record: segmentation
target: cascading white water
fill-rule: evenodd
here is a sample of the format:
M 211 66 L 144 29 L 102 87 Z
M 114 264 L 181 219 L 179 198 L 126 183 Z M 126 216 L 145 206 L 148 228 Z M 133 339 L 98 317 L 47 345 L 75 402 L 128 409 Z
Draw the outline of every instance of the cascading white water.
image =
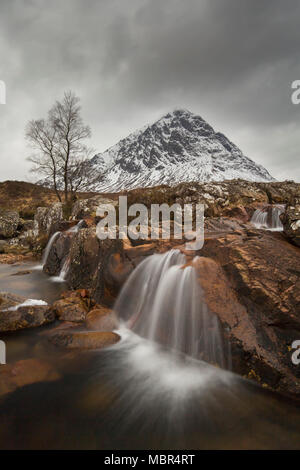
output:
M 69 270 L 70 264 L 70 260 L 71 262 L 69 255 L 68 255 L 62 267 L 61 271 L 59 275 L 59 279 L 60 277 L 61 281 L 65 281 L 67 275 Z
M 282 223 L 280 219 L 280 215 L 285 211 L 285 205 L 277 205 L 272 205 L 274 206 L 269 205 L 261 209 L 257 209 L 254 213 L 251 219 L 251 223 L 258 229 L 265 229 L 275 231 L 282 231 L 283 227 Z
M 58 231 L 53 234 L 49 240 L 43 254 L 42 258 L 42 262 L 41 264 L 34 267 L 33 269 L 38 270 L 42 270 L 48 258 L 52 246 L 60 234 L 62 232 Z
M 32 306 L 44 306 L 48 305 L 47 302 L 46 302 L 42 300 L 32 299 L 28 299 L 23 302 L 7 309 L 7 311 L 14 311 L 18 310 L 19 307 Z
M 53 244 L 59 235 L 60 235 L 61 231 L 60 233 L 59 231 L 54 233 L 48 242 L 48 243 L 45 249 L 42 259 L 42 266 L 44 266 L 46 262 Z
M 58 276 L 54 276 L 50 279 L 55 282 L 64 282 L 68 273 L 70 265 L 71 260 L 69 254 L 68 254 L 64 262 L 59 275 Z M 45 250 L 42 261 L 42 267 L 44 266 L 48 258 L 51 248 L 53 244 L 56 240 L 57 238 L 62 232 L 59 231 L 54 234 L 50 239 Z M 74 234 L 78 232 L 82 227 L 84 223 L 84 220 L 80 220 L 77 225 L 74 226 L 67 230 L 66 233 L 70 233 L 74 235 Z
M 84 220 L 80 220 L 77 225 L 74 226 L 67 230 L 68 233 L 77 233 L 83 225 L 84 224 Z
M 48 243 L 43 254 L 42 261 L 42 267 L 45 265 L 49 255 L 52 246 L 58 237 L 62 232 L 58 231 L 53 234 L 48 242 Z M 77 225 L 76 225 L 72 227 L 65 232 L 69 233 L 77 233 L 80 229 L 84 223 L 84 220 L 80 220 Z M 62 269 L 62 271 L 60 275 L 66 271 L 66 269 L 64 269 L 65 263 Z
M 162 344 L 175 351 L 182 352 L 193 357 L 225 368 L 229 368 L 228 344 L 224 339 L 220 322 L 217 316 L 209 311 L 205 302 L 202 289 L 197 279 L 195 268 L 191 266 L 184 266 L 186 260 L 184 255 L 178 250 L 172 250 L 164 254 L 155 254 L 143 261 L 134 271 L 125 284 L 117 300 L 114 308 L 120 319 L 124 320 L 129 328 L 144 338 Z

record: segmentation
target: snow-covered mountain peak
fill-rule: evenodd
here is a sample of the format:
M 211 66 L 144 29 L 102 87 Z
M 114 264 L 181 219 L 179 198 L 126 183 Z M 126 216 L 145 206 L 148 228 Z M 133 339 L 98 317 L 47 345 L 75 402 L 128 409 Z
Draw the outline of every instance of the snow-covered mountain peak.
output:
M 186 181 L 217 181 L 240 178 L 252 181 L 269 181 L 273 180 L 267 170 L 242 154 L 244 153 L 223 134 L 214 130 L 203 118 L 185 109 L 179 108 L 167 113 L 155 122 L 146 126 L 132 133 L 104 152 L 96 155 L 90 162 L 91 174 L 96 181 L 90 189 L 102 191 L 112 191 L 165 184 L 171 185 Z M 104 175 L 104 179 L 97 181 L 97 174 Z

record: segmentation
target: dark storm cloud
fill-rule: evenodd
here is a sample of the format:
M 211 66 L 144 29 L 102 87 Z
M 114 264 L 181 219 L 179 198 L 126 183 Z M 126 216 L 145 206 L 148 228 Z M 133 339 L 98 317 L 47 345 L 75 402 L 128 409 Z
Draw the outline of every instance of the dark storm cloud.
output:
M 24 157 L 28 154 L 23 137 L 25 124 L 30 118 L 43 116 L 54 100 L 60 97 L 65 89 L 73 89 L 81 96 L 84 116 L 93 129 L 92 144 L 99 152 L 137 128 L 178 106 L 187 108 L 201 115 L 216 128 L 222 131 L 242 149 L 245 154 L 262 164 L 278 179 L 292 178 L 300 180 L 298 152 L 300 147 L 299 127 L 300 107 L 291 103 L 291 82 L 300 78 L 299 54 L 300 50 L 300 2 L 272 0 L 104 0 L 25 0 L 2 0 L 0 6 L 0 79 L 5 80 L 7 87 L 7 104 L 0 106 L 0 139 L 1 179 L 10 178 L 24 179 L 29 170 Z

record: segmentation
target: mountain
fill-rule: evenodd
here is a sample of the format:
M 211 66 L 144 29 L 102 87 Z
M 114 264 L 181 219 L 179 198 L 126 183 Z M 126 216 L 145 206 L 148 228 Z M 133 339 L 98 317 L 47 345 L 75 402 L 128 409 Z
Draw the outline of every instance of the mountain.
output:
M 240 149 L 231 142 L 221 132 L 216 132 L 204 119 L 186 110 L 179 109 L 165 115 L 153 124 L 145 126 L 140 130 L 133 133 L 104 152 L 96 155 L 90 160 L 91 182 L 99 174 L 105 173 L 104 180 L 95 183 L 91 189 L 110 192 L 141 187 L 146 187 L 164 184 L 173 185 L 180 182 L 197 181 L 219 181 L 240 178 L 252 181 L 270 181 L 274 180 L 265 168 L 243 155 Z

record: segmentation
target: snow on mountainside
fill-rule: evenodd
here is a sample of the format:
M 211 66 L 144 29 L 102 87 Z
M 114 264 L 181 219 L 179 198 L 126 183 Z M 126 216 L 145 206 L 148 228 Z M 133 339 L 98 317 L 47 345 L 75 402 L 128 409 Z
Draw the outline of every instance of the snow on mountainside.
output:
M 91 180 L 104 173 L 106 177 L 101 181 L 94 183 L 90 189 L 110 192 L 141 187 L 146 187 L 164 184 L 173 185 L 180 182 L 197 181 L 218 181 L 229 179 L 241 178 L 251 181 L 274 181 L 268 171 L 248 158 L 231 142 L 221 133 L 216 131 L 201 117 L 186 110 L 177 110 L 167 114 L 153 124 L 133 133 L 103 153 L 95 155 L 90 162 Z

